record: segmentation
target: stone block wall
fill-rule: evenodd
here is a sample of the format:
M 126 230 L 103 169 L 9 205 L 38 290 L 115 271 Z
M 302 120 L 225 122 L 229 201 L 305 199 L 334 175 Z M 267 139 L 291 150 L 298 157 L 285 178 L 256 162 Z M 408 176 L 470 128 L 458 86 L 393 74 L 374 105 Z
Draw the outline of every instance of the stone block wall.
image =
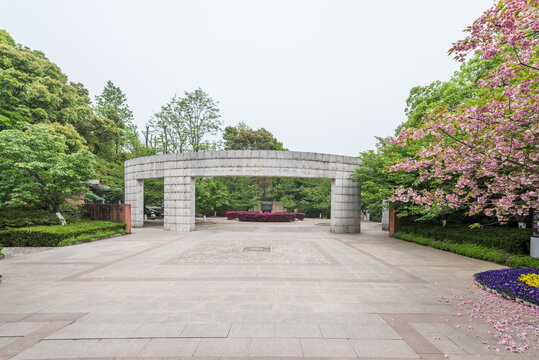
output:
M 164 178 L 165 201 L 164 205 L 165 217 L 164 224 L 165 230 L 184 232 L 194 230 L 195 200 L 195 177 L 206 177 L 239 176 L 318 178 L 332 179 L 332 210 L 331 231 L 337 233 L 356 233 L 360 231 L 361 208 L 360 203 L 360 189 L 349 178 L 358 166 L 358 159 L 353 157 L 314 153 L 283 151 L 244 150 L 240 151 L 214 151 L 159 155 L 133 159 L 125 162 L 125 202 L 132 205 L 132 222 L 134 227 L 142 227 L 144 222 L 144 198 L 143 183 L 145 179 Z
M 101 220 L 118 222 L 126 224 L 126 232 L 131 233 L 131 204 L 85 204 L 85 208 L 88 214 L 92 220 Z

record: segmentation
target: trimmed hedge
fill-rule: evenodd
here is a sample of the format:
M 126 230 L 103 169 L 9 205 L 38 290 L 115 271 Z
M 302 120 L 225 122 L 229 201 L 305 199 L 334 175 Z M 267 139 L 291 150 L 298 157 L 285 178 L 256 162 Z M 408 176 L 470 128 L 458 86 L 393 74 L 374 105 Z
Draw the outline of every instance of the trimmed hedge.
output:
M 55 214 L 50 211 L 35 208 L 19 207 L 2 207 L 0 210 L 1 214 L 0 219 L 0 229 L 25 227 L 29 226 L 46 225 L 60 225 L 60 221 Z
M 444 227 L 425 224 L 414 224 L 399 227 L 395 230 L 400 233 L 418 235 L 440 241 L 459 244 L 468 243 L 501 250 L 514 254 L 519 254 L 528 255 L 530 248 L 530 238 L 532 234 L 532 229 L 524 229 L 502 226 L 490 226 L 470 229 L 467 225 L 451 225 Z
M 399 227 L 399 230 L 395 232 L 393 236 L 398 239 L 417 243 L 423 245 L 430 246 L 437 249 L 448 251 L 473 258 L 489 261 L 512 267 L 527 268 L 539 268 L 539 258 L 536 258 L 524 255 L 507 253 L 500 250 L 475 244 L 465 243 L 460 244 L 456 243 L 445 242 L 439 241 L 435 239 L 407 233 L 401 232 Z
M 90 242 L 91 241 L 109 237 L 119 234 L 127 234 L 127 231 L 123 230 L 105 230 L 107 231 L 102 231 L 94 233 L 87 234 L 83 234 L 75 237 L 71 237 L 63 240 L 59 242 L 58 247 L 66 246 L 68 245 L 86 242 Z
M 73 224 L 48 226 L 34 226 L 8 229 L 0 231 L 0 242 L 5 246 L 9 246 L 20 247 L 24 246 L 39 247 L 53 247 L 58 246 L 61 241 L 67 239 L 77 237 L 83 235 L 89 235 L 107 231 L 113 231 L 116 233 L 125 233 L 125 224 L 106 221 L 88 221 Z
M 304 220 L 305 214 L 303 213 L 261 213 L 257 212 L 237 211 L 231 211 L 226 213 L 228 221 L 229 220 L 237 219 L 241 221 L 264 222 L 289 222 L 297 220 Z

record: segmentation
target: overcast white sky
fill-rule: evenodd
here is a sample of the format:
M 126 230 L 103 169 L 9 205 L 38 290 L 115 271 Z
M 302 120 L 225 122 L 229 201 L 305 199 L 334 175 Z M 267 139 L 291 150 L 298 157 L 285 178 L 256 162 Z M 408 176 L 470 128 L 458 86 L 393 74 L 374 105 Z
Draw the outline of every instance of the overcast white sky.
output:
M 447 80 L 460 65 L 446 54 L 452 43 L 464 37 L 462 30 L 493 4 L 492 0 L 367 0 L 244 1 L 86 0 L 11 1 L 1 0 L 0 27 L 6 29 L 17 42 L 42 51 L 74 81 L 83 83 L 94 98 L 109 78 L 126 93 L 140 129 L 155 112 L 174 95 L 201 87 L 220 103 L 221 114 L 225 125 L 234 125 L 241 121 L 256 129 L 262 127 L 270 131 L 291 150 L 330 153 L 356 156 L 362 151 L 374 147 L 375 137 L 392 135 L 396 127 L 405 120 L 405 101 L 412 86 L 427 84 L 435 80 Z

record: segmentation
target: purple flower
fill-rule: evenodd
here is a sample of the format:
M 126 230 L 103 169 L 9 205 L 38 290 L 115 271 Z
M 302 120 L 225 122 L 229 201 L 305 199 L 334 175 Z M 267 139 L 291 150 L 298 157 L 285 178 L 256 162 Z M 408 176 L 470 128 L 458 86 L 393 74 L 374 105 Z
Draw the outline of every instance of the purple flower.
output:
M 529 268 L 520 269 L 518 268 L 511 268 L 513 269 L 491 270 L 475 274 L 474 277 L 477 282 L 491 289 L 507 295 L 513 298 L 519 298 L 533 304 L 539 305 L 539 289 L 529 285 L 517 279 L 523 274 L 539 274 L 539 269 Z

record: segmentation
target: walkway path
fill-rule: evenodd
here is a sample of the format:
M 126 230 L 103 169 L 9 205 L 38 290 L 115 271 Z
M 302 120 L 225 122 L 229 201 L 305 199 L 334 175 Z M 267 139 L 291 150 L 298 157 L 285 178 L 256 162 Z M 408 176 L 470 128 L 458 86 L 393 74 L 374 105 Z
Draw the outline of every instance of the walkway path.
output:
M 452 305 L 440 301 L 440 295 L 466 292 L 466 283 L 475 272 L 498 267 L 491 264 L 389 238 L 370 224 L 364 225 L 360 235 L 333 235 L 326 231 L 287 231 L 297 224 L 281 224 L 281 232 L 274 225 L 257 227 L 258 232 L 224 232 L 217 223 L 200 226 L 197 232 L 178 234 L 154 228 L 136 229 L 132 235 L 46 251 L 0 261 L 0 273 L 4 275 L 0 288 L 0 359 L 117 358 L 160 358 L 303 357 L 381 359 L 443 359 L 447 353 L 451 359 L 487 359 L 510 358 L 513 354 L 488 352 L 480 342 L 494 340 L 486 334 L 486 327 L 476 326 L 471 330 L 456 325 L 469 321 L 465 316 L 455 316 L 456 310 Z M 534 354 L 530 353 L 517 359 L 532 359 Z

